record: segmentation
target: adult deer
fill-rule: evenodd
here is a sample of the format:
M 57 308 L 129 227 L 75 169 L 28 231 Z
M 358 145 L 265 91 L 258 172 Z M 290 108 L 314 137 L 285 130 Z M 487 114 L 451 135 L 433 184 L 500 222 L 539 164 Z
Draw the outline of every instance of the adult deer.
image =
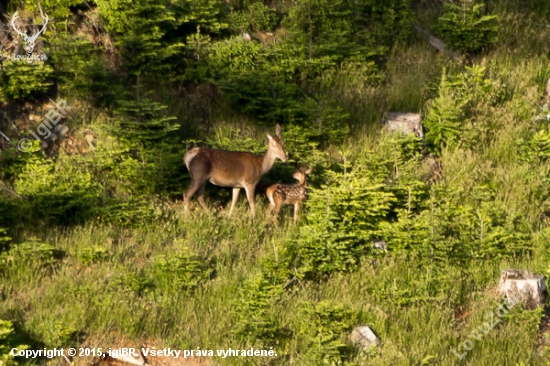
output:
M 185 154 L 183 160 L 191 176 L 191 184 L 183 196 L 184 200 L 185 211 L 188 211 L 190 198 L 196 193 L 198 201 L 206 212 L 208 210 L 203 197 L 206 181 L 218 186 L 233 188 L 231 205 L 228 216 L 230 217 L 232 213 L 241 189 L 244 187 L 253 216 L 255 212 L 254 199 L 255 188 L 262 176 L 272 168 L 277 158 L 284 162 L 287 160 L 281 136 L 281 126 L 277 123 L 275 136 L 266 131 L 269 140 L 267 152 L 262 156 L 246 152 L 238 152 L 219 150 L 207 148 L 194 148 Z
M 270 203 L 268 210 L 268 215 L 275 209 L 274 221 L 277 223 L 277 217 L 282 206 L 285 205 L 294 205 L 294 223 L 297 223 L 301 203 L 307 199 L 306 176 L 311 173 L 311 168 L 310 168 L 306 170 L 296 169 L 292 177 L 298 180 L 298 184 L 291 185 L 283 184 L 275 184 L 267 188 L 266 194 Z

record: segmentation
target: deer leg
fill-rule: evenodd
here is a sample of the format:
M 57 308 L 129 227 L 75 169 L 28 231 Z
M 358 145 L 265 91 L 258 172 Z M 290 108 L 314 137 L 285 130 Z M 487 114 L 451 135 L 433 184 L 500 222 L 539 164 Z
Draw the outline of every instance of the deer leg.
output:
M 247 197 L 251 210 L 252 215 L 254 216 L 255 214 L 255 210 L 254 197 L 255 187 L 253 186 L 251 187 L 245 187 L 245 190 Z
M 276 205 L 272 202 L 270 202 L 267 210 L 267 215 L 269 216 L 272 212 L 275 206 Z
M 206 183 L 206 182 L 200 186 L 196 192 L 197 198 L 203 209 L 207 212 L 209 212 L 209 210 L 205 203 L 204 198 L 204 194 Z
M 189 208 L 189 201 L 201 186 L 201 185 L 196 182 L 197 181 L 192 181 L 191 185 L 183 195 L 185 211 L 187 212 Z
M 236 187 L 234 187 L 232 193 L 232 201 L 229 212 L 228 217 L 230 217 L 233 211 L 234 207 L 236 203 L 240 192 L 240 188 Z
M 269 203 L 269 205 L 266 212 L 266 216 L 269 217 L 271 214 L 275 206 L 274 195 L 275 186 L 270 186 L 266 191 L 266 195 L 268 199 Z
M 267 217 L 269 218 L 271 215 L 273 211 L 276 206 L 275 202 L 272 201 L 270 197 L 270 202 L 267 211 Z M 273 221 L 278 227 L 277 217 L 278 216 L 273 216 Z
M 300 209 L 300 203 L 298 202 L 294 204 L 294 224 L 298 223 L 297 222 Z
M 275 203 L 274 206 L 274 219 L 273 217 L 274 222 L 278 225 L 278 218 L 280 210 L 282 206 L 282 204 L 280 203 Z

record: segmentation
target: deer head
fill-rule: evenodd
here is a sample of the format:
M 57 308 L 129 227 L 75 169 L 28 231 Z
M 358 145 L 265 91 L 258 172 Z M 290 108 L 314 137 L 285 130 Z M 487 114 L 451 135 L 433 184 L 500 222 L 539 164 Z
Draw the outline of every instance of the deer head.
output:
M 286 154 L 284 150 L 284 144 L 282 140 L 281 131 L 281 126 L 277 123 L 274 137 L 269 131 L 270 130 L 266 130 L 266 134 L 269 140 L 268 154 L 273 155 L 274 158 L 279 158 L 281 161 L 286 162 L 287 158 Z
M 19 17 L 16 11 L 12 18 L 11 23 L 12 28 L 21 36 L 27 45 L 25 48 L 28 54 L 32 53 L 34 49 L 36 40 L 39 35 L 43 33 L 45 29 L 49 19 L 45 13 L 44 23 L 43 27 L 38 32 L 34 32 L 32 36 L 28 36 L 26 32 L 20 31 L 15 23 L 15 22 Z
M 305 185 L 306 181 L 306 175 L 309 175 L 313 169 L 309 168 L 306 170 L 304 170 L 297 168 L 293 174 L 293 179 L 294 177 L 298 181 L 300 185 Z

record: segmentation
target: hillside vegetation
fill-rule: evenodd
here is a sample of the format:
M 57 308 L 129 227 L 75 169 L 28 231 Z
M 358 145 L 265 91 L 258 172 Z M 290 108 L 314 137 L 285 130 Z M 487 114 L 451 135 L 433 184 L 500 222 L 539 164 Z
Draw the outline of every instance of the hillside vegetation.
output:
M 0 343 L 0 364 L 66 364 L 63 358 L 26 360 L 8 355 L 12 347 L 35 349 L 62 347 L 137 347 L 144 344 L 181 350 L 274 349 L 278 357 L 206 357 L 214 365 L 550 365 L 550 337 L 547 305 L 531 311 L 515 305 L 491 331 L 483 332 L 502 300 L 495 291 L 501 270 L 514 267 L 550 276 L 550 105 L 545 88 L 550 75 L 550 3 L 546 0 L 149 0 L 15 0 L 0 6 L 2 57 L 0 64 L 0 131 L 10 139 L 0 141 Z M 190 213 L 185 214 L 181 196 L 191 181 L 181 157 L 195 145 L 262 154 L 267 148 L 266 128 L 272 132 L 280 122 L 288 163 L 278 161 L 258 186 L 255 217 L 242 194 L 231 219 L 227 215 L 232 189 L 206 186 L 207 214 L 193 199 Z M 265 187 L 274 182 L 292 183 L 293 166 L 311 167 L 308 198 L 297 225 L 293 225 L 291 206 L 283 209 L 277 226 L 266 215 Z M 386 133 L 381 120 L 390 111 L 422 113 L 425 137 Z M 17 10 L 21 28 L 38 29 L 48 15 L 47 30 L 39 37 L 33 54 L 47 56 L 46 60 L 21 61 L 25 44 L 9 25 Z M 72 108 L 63 123 L 70 131 L 56 139 L 41 133 L 43 117 L 62 99 Z M 349 341 L 353 327 L 369 324 L 382 343 L 364 352 Z M 440 38 L 458 57 L 436 51 L 417 27 Z M 74 357 L 74 364 L 102 364 L 98 357 Z M 387 252 L 372 244 L 384 240 Z M 463 348 L 468 338 L 474 347 Z

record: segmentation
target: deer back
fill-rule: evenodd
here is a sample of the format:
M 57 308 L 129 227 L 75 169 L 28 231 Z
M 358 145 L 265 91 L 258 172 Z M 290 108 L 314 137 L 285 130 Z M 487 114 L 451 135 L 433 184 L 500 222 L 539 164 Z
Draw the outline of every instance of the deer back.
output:
M 246 152 L 238 152 L 221 150 L 206 148 L 195 148 L 187 152 L 184 156 L 184 162 L 190 172 L 191 176 L 194 181 L 198 180 L 202 182 L 208 180 L 212 183 L 219 186 L 253 188 L 259 181 L 264 174 L 271 169 L 277 158 L 284 162 L 287 158 L 284 149 L 284 144 L 281 139 L 281 128 L 278 123 L 276 126 L 276 133 L 273 137 L 267 130 L 266 133 L 269 141 L 266 153 L 262 156 Z
M 240 186 L 246 184 L 256 184 L 262 176 L 262 163 L 263 157 L 252 153 L 227 151 L 207 148 L 196 148 L 189 151 L 184 158 L 185 163 L 189 171 L 194 175 L 198 175 L 200 180 L 209 180 L 214 184 L 224 186 Z

